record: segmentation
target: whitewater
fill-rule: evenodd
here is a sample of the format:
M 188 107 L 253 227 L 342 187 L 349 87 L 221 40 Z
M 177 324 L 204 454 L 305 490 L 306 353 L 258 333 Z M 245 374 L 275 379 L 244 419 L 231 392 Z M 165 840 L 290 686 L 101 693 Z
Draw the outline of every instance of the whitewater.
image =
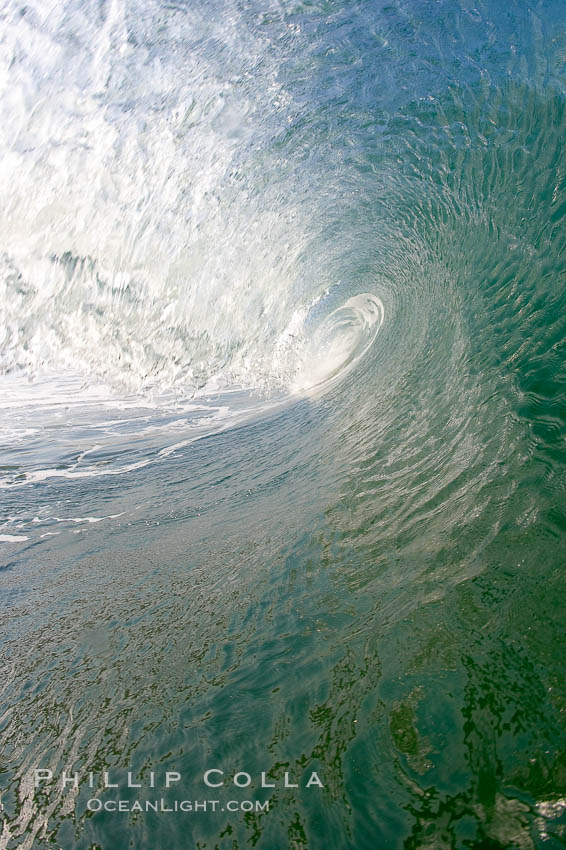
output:
M 358 850 L 555 850 L 566 840 L 564 613 L 566 449 L 566 14 L 563 3 L 491 0 L 62 0 L 1 0 L 0 9 L 0 525 L 1 694 L 0 850 L 187 847 Z M 129 778 L 169 772 L 201 777 L 214 764 L 241 806 L 160 818 L 155 811 L 139 816 Z M 98 772 L 109 769 L 131 805 L 121 814 L 88 805 L 88 787 L 34 782 L 34 770 Z M 236 775 L 266 776 L 260 810 L 248 805 L 255 793 L 232 782 Z M 322 785 L 306 787 L 315 772 Z

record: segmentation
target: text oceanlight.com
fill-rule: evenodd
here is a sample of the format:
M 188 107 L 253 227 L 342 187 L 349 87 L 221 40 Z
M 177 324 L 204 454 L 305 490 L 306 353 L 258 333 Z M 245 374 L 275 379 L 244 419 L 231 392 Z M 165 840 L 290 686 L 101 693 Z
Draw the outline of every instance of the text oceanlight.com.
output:
M 69 792 L 74 796 L 83 789 L 89 792 L 85 808 L 93 814 L 101 812 L 112 813 L 136 813 L 153 812 L 157 813 L 244 812 L 269 812 L 269 800 L 245 799 L 241 800 L 197 799 L 169 799 L 167 793 L 162 796 L 155 792 L 159 789 L 179 792 L 184 783 L 182 774 L 175 770 L 159 773 L 152 771 L 137 775 L 131 770 L 103 770 L 99 772 L 70 770 L 57 772 L 47 768 L 36 768 L 33 772 L 33 783 L 37 793 L 47 795 L 56 789 L 64 793 Z M 233 794 L 237 789 L 298 789 L 321 789 L 325 786 L 316 772 L 303 772 L 295 778 L 290 771 L 278 772 L 276 776 L 265 770 L 257 774 L 243 770 L 228 773 L 217 767 L 207 769 L 201 776 L 191 778 L 209 789 L 231 789 Z M 126 799 L 125 794 L 132 790 L 139 799 Z M 114 796 L 105 800 L 107 791 L 114 791 Z
M 182 800 L 166 801 L 162 798 L 158 800 L 131 801 L 127 800 L 109 800 L 103 801 L 97 798 L 87 800 L 86 808 L 91 812 L 96 813 L 101 811 L 126 813 L 135 812 L 148 812 L 167 813 L 180 812 L 189 813 L 225 811 L 232 812 L 264 812 L 269 810 L 269 800 L 264 801 L 256 800 L 243 800 L 239 801 L 231 800 L 224 802 L 217 800 Z

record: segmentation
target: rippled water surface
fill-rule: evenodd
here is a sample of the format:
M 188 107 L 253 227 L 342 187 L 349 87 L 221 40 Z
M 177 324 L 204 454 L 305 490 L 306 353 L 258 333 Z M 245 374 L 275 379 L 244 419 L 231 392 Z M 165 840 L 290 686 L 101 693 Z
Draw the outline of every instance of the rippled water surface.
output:
M 566 589 L 566 7 L 558 0 L 431 0 L 272 2 L 123 0 L 3 3 L 0 18 L 0 503 L 0 602 L 2 614 L 0 770 L 2 850 L 165 848 L 297 850 L 529 850 L 566 847 L 566 685 L 564 657 Z M 89 812 L 92 799 L 219 800 L 218 811 Z M 229 800 L 269 801 L 269 811 L 227 811 Z M 118 789 L 88 788 L 88 771 L 116 778 Z M 208 768 L 223 770 L 225 786 L 207 790 L 201 776 Z M 34 769 L 51 770 L 54 779 L 34 788 Z M 81 774 L 79 788 L 60 782 L 62 771 Z M 165 771 L 181 773 L 181 783 L 164 789 Z M 252 785 L 238 789 L 232 778 L 249 772 Z M 313 770 L 324 785 L 306 787 Z M 143 788 L 127 788 L 128 770 Z

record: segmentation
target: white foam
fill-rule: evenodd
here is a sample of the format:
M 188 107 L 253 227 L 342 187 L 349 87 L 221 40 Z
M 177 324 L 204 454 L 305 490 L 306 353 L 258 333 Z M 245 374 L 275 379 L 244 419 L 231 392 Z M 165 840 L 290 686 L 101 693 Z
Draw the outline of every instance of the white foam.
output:
M 103 394 L 101 380 L 125 394 L 173 389 L 189 396 L 210 381 L 225 387 L 228 380 L 259 387 L 284 386 L 294 370 L 295 347 L 277 344 L 298 307 L 305 309 L 324 288 L 324 273 L 307 281 L 299 261 L 313 230 L 306 200 L 280 188 L 280 163 L 265 156 L 273 137 L 286 129 L 294 106 L 280 79 L 278 62 L 259 28 L 250 29 L 238 2 L 226 0 L 220 14 L 212 14 L 206 1 L 165 16 L 158 0 L 114 0 L 103 8 L 70 0 L 21 4 L 8 0 L 3 11 L 3 48 L 0 60 L 0 303 L 0 371 L 18 370 L 34 378 L 46 368 L 74 370 L 89 379 L 93 400 Z

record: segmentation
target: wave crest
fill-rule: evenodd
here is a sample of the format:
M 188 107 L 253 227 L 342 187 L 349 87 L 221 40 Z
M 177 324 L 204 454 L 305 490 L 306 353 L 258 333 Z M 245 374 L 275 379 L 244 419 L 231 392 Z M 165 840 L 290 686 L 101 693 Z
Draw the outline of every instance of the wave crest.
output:
M 364 355 L 375 339 L 383 322 L 384 312 L 383 304 L 379 298 L 369 293 L 362 293 L 351 298 L 329 315 L 314 332 L 305 350 L 303 360 L 292 387 L 295 394 L 327 386 L 344 376 Z

